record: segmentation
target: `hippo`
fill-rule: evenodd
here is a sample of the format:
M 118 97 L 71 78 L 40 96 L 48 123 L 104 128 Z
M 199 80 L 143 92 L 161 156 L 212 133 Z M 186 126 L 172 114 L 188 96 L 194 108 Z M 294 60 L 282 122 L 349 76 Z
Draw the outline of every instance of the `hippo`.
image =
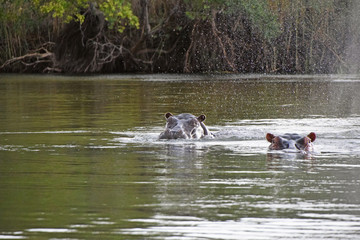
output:
M 312 152 L 314 151 L 313 144 L 311 144 L 315 141 L 316 137 L 316 135 L 313 131 L 306 136 L 301 136 L 298 134 L 293 134 L 287 133 L 283 135 L 276 136 L 270 133 L 267 133 L 266 138 L 270 143 L 269 150 L 279 150 L 290 149 L 304 151 L 308 152 Z
M 167 121 L 165 131 L 160 134 L 159 139 L 197 139 L 201 138 L 205 136 L 212 136 L 212 135 L 203 122 L 206 118 L 204 114 L 197 117 L 191 114 L 187 113 L 182 113 L 178 115 L 174 115 L 168 112 L 164 115 Z

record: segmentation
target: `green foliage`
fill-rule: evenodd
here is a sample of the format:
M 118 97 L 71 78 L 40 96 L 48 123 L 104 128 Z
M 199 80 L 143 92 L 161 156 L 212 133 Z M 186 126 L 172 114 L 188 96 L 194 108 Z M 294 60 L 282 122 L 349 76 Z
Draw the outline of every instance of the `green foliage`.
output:
M 21 56 L 29 50 L 36 48 L 40 45 L 41 39 L 52 39 L 52 33 L 58 30 L 62 23 L 67 23 L 71 21 L 76 21 L 82 24 L 85 19 L 84 10 L 88 9 L 90 4 L 89 0 L 0 0 L 0 64 L 7 60 L 16 56 Z M 90 5 L 104 12 L 105 19 L 109 22 L 109 27 L 121 32 L 127 27 L 132 27 L 139 28 L 139 21 L 132 11 L 130 0 L 93 0 Z M 33 37 L 33 34 L 41 34 L 41 31 L 48 32 L 49 36 L 39 36 Z M 48 21 L 52 18 L 57 21 Z
M 278 20 L 276 16 L 270 9 L 267 1 L 261 0 L 244 0 L 242 1 L 237 1 L 238 6 L 243 8 L 245 12 L 248 16 L 252 23 L 253 27 L 259 30 L 259 32 L 262 32 L 266 40 L 270 40 L 274 38 L 280 34 L 280 26 Z
M 208 18 L 213 10 L 227 14 L 242 14 L 248 18 L 251 21 L 252 27 L 262 33 L 267 40 L 270 40 L 280 34 L 280 26 L 277 19 L 276 15 L 272 12 L 269 6 L 268 1 L 262 0 L 192 0 L 184 0 L 187 5 L 189 10 L 185 14 L 191 19 L 204 19 Z
M 11 29 L 16 31 L 19 34 L 23 33 L 24 28 L 29 28 L 32 21 L 31 16 L 34 12 L 30 1 L 22 0 L 16 0 L 12 1 L 0 0 L 0 28 L 10 27 Z
M 51 14 L 52 18 L 58 18 L 64 20 L 64 22 L 69 22 L 72 20 L 83 22 L 84 18 L 80 13 L 80 9 L 85 9 L 88 5 L 88 1 L 86 0 L 77 0 L 73 1 L 59 0 L 53 1 L 55 0 L 34 0 L 34 5 L 39 9 L 41 13 L 47 14 Z
M 90 3 L 95 6 L 99 6 L 99 9 L 104 13 L 105 19 L 109 22 L 109 26 L 112 30 L 114 28 L 121 32 L 128 26 L 139 28 L 139 22 L 137 16 L 134 15 L 131 8 L 131 3 L 125 0 L 97 0 Z M 89 5 L 89 0 L 76 0 L 72 1 L 62 0 L 34 0 L 34 4 L 39 8 L 42 13 L 49 14 L 54 18 L 60 18 L 65 22 L 69 22 L 73 20 L 78 21 L 81 23 L 84 21 L 84 15 L 80 14 L 81 10 L 86 9 Z
M 202 70 L 205 65 L 211 70 L 224 70 L 233 65 L 240 71 L 299 72 L 317 72 L 333 71 L 339 63 L 346 68 L 346 58 L 350 55 L 359 55 L 351 49 L 359 45 L 358 23 L 356 15 L 360 8 L 359 2 L 354 0 L 244 0 L 155 0 L 142 5 L 140 0 L 0 0 L 0 66 L 7 60 L 27 53 L 31 50 L 36 51 L 45 43 L 54 42 L 64 28 L 64 23 L 75 21 L 81 24 L 85 21 L 85 16 L 90 11 L 98 16 L 103 15 L 107 22 L 108 28 L 100 28 L 107 31 L 106 35 L 126 34 L 124 45 L 133 51 L 132 55 L 142 60 L 144 64 L 139 69 L 155 69 L 157 63 L 152 56 L 159 55 L 160 70 L 168 59 L 177 59 L 178 63 L 169 68 L 181 72 L 181 62 L 189 63 L 201 58 L 200 65 L 194 71 Z M 138 37 L 141 31 L 128 31 L 123 33 L 125 29 L 140 28 L 139 20 L 134 12 L 143 18 L 144 27 L 151 29 L 151 42 Z M 209 51 L 192 51 L 193 46 L 204 42 L 208 44 Z M 203 35 L 187 31 L 191 24 Z M 190 45 L 182 39 L 192 39 Z M 129 69 L 137 69 L 130 62 Z M 208 40 L 206 37 L 208 33 L 213 34 Z M 183 60 L 185 53 L 188 62 Z M 225 63 L 219 63 L 219 59 Z M 52 51 L 52 46 L 48 50 Z
M 27 43 L 26 34 L 29 32 L 34 30 L 40 23 L 40 18 L 32 18 L 32 16 L 37 15 L 33 13 L 37 11 L 33 7 L 31 1 L 25 0 L 0 0 L 0 64 L 5 60 L 21 54 L 29 48 L 29 44 Z
M 109 23 L 109 27 L 112 29 L 116 28 L 119 32 L 123 32 L 127 25 L 137 28 L 139 28 L 139 21 L 137 17 L 133 13 L 131 7 L 131 3 L 124 0 L 106 0 L 99 4 L 100 10 L 104 13 L 105 17 L 105 18 Z

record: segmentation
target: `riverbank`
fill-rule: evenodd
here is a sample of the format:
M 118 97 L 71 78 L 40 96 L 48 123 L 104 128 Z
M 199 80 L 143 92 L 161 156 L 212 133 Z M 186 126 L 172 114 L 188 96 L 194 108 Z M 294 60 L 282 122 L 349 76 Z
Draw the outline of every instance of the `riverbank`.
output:
M 52 72 L 75 73 L 181 73 L 225 72 L 236 73 L 302 73 L 351 73 L 358 72 L 359 66 L 358 55 L 359 31 L 356 31 L 356 20 L 352 17 L 359 4 L 354 1 L 315 2 L 303 1 L 226 1 L 187 1 L 183 0 L 165 1 L 134 0 L 124 1 L 122 6 L 113 9 L 102 1 L 94 1 L 89 5 L 85 0 L 81 5 L 51 5 L 52 1 L 41 3 L 37 0 L 32 3 L 19 1 L 15 3 L 3 3 L 0 32 L 4 37 L 0 42 L 0 72 L 27 72 L 35 73 Z M 19 7 L 21 10 L 17 17 L 10 17 Z M 57 12 L 61 7 L 64 11 Z

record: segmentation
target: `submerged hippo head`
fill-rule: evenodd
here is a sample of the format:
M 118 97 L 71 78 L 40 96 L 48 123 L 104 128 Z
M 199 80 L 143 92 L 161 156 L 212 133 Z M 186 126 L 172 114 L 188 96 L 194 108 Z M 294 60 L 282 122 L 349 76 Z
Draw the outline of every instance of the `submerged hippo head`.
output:
M 276 136 L 270 133 L 267 133 L 266 138 L 270 143 L 269 150 L 277 150 L 290 149 L 306 151 L 313 151 L 313 146 L 312 142 L 314 142 L 316 138 L 316 133 L 312 132 L 306 136 L 301 136 L 297 134 L 291 134 L 287 133 L 283 135 Z
M 193 115 L 188 113 L 184 113 L 177 115 L 173 115 L 170 113 L 165 113 L 165 117 L 167 121 L 165 131 L 160 134 L 160 139 L 197 139 L 210 134 L 209 130 L 207 128 L 203 122 L 206 118 L 205 115 L 200 115 L 198 118 Z

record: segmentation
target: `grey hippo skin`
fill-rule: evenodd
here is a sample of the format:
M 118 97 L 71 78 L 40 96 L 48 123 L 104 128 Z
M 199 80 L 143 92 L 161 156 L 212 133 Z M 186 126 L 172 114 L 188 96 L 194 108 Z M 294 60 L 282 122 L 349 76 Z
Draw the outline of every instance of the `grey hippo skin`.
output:
M 314 151 L 313 144 L 311 144 L 315 141 L 316 137 L 316 135 L 313 131 L 306 136 L 301 136 L 298 134 L 293 134 L 287 133 L 283 135 L 280 135 L 276 136 L 270 133 L 267 133 L 266 137 L 267 141 L 271 143 L 269 147 L 269 150 L 276 150 L 291 149 L 298 150 L 307 151 L 311 152 Z
M 191 114 L 187 113 L 183 113 L 178 115 L 174 115 L 170 113 L 165 113 L 165 117 L 167 121 L 165 131 L 160 134 L 159 139 L 197 139 L 201 138 L 205 136 L 212 136 L 212 135 L 203 122 L 206 118 L 204 114 L 197 117 Z

